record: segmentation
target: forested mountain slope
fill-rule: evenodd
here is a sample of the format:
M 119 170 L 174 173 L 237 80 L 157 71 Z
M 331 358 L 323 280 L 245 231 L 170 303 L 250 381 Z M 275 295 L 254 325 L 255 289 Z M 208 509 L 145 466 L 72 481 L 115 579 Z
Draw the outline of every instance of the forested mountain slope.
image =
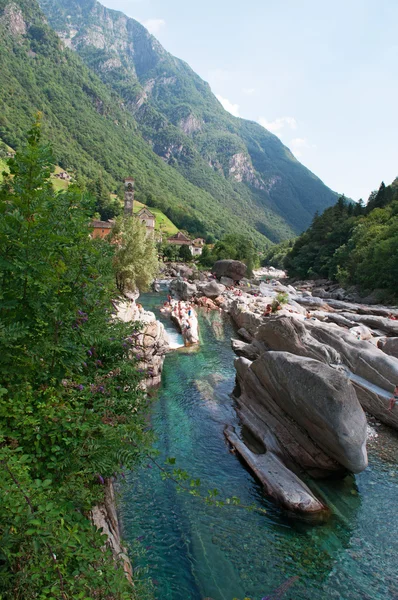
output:
M 184 63 L 170 56 L 140 24 L 96 3 L 43 5 L 51 18 L 49 7 L 53 7 L 58 16 L 52 23 L 58 30 L 65 19 L 72 24 L 80 18 L 87 30 L 72 32 L 78 53 L 67 48 L 71 40 L 62 42 L 49 25 L 35 0 L 0 0 L 0 138 L 15 149 L 19 146 L 37 111 L 43 112 L 44 134 L 53 146 L 57 164 L 75 174 L 80 185 L 95 182 L 109 193 L 120 189 L 125 175 L 136 177 L 137 199 L 163 210 L 179 228 L 185 228 L 195 235 L 220 237 L 225 233 L 238 232 L 247 235 L 259 246 L 290 237 L 303 228 L 316 210 L 321 210 L 333 200 L 333 193 L 297 161 L 277 138 L 256 124 L 234 118 L 222 108 L 205 83 Z M 114 31 L 115 41 L 108 47 L 106 24 Z
M 309 229 L 297 239 L 291 250 L 286 247 L 287 255 L 284 263 L 289 275 L 304 278 L 327 278 L 338 281 L 344 285 L 356 284 L 366 292 L 379 291 L 379 299 L 397 302 L 398 298 L 397 286 L 398 274 L 398 179 L 388 186 L 382 183 L 378 191 L 372 193 L 366 206 L 362 203 L 356 204 L 346 201 L 342 196 L 334 206 L 329 208 L 322 215 L 315 217 Z
M 50 23 L 67 45 L 75 50 L 91 68 L 123 98 L 127 110 L 136 117 L 140 130 L 155 152 L 193 183 L 206 190 L 218 201 L 223 202 L 227 197 L 234 208 L 243 207 L 239 212 L 243 217 L 248 208 L 252 225 L 272 239 L 285 237 L 286 230 L 270 215 L 270 211 L 282 217 L 294 232 L 299 232 L 308 226 L 315 212 L 320 212 L 335 202 L 336 195 L 307 169 L 298 162 L 278 138 L 256 123 L 236 118 L 225 111 L 204 81 L 184 62 L 170 55 L 141 24 L 119 12 L 107 9 L 94 0 L 39 0 Z M 264 215 L 254 214 L 254 206 L 266 211 Z

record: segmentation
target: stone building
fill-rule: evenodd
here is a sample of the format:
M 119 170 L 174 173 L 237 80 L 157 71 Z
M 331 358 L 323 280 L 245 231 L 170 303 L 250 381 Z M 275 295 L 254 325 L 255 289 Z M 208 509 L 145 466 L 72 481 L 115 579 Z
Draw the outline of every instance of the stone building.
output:
M 203 250 L 203 246 L 197 243 L 197 240 L 194 240 L 190 246 L 189 246 L 192 256 L 201 256 Z
M 91 237 L 94 238 L 104 238 L 110 234 L 113 225 L 113 221 L 107 221 L 93 220 L 91 223 L 92 232 Z
M 186 245 L 191 246 L 192 242 L 186 235 L 179 231 L 178 233 L 171 237 L 167 239 L 168 244 L 182 245 Z
M 134 193 L 135 179 L 130 177 L 124 180 L 125 187 L 124 200 L 124 217 L 128 217 L 133 215 Z
M 143 224 L 146 226 L 147 234 L 153 234 L 155 230 L 155 215 L 152 213 L 150 211 L 147 207 L 143 207 L 136 215 L 136 216 L 141 222 Z

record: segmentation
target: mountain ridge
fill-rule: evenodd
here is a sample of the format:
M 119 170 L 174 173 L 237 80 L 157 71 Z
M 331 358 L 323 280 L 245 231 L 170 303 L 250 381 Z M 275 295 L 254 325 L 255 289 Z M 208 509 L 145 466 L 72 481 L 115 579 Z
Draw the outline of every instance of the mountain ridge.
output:
M 237 118 L 226 112 L 212 92 L 209 84 L 201 79 L 186 62 L 172 55 L 137 21 L 121 12 L 106 8 L 95 0 L 39 0 L 51 24 L 67 45 L 77 51 L 83 59 L 103 80 L 112 85 L 126 98 L 129 107 L 140 125 L 143 136 L 151 145 L 154 151 L 191 181 L 217 196 L 216 184 L 207 168 L 206 178 L 198 179 L 197 172 L 209 167 L 229 181 L 243 185 L 234 190 L 228 189 L 230 194 L 238 193 L 247 198 L 247 186 L 252 200 L 264 209 L 269 208 L 284 218 L 295 233 L 309 224 L 315 212 L 321 211 L 335 202 L 336 196 L 308 169 L 298 162 L 287 147 L 274 135 L 255 122 Z M 306 193 L 303 193 L 298 181 L 305 178 Z M 219 131 L 214 135 L 214 125 Z M 261 222 L 257 226 L 261 231 Z
M 0 73 L 0 99 L 2 110 L 0 122 L 0 138 L 14 147 L 20 144 L 35 112 L 43 110 L 47 136 L 53 145 L 58 163 L 65 169 L 75 170 L 83 182 L 100 178 L 110 191 L 120 190 L 123 177 L 134 173 L 137 183 L 137 199 L 161 210 L 179 227 L 201 236 L 221 237 L 225 233 L 240 232 L 252 238 L 259 247 L 291 237 L 311 219 L 313 213 L 334 200 L 334 194 L 294 158 L 275 136 L 254 123 L 234 118 L 226 112 L 212 94 L 209 85 L 193 72 L 187 63 L 173 57 L 137 22 L 92 0 L 68 3 L 54 1 L 51 5 L 58 20 L 69 18 L 67 30 L 74 27 L 74 20 L 84 12 L 86 25 L 73 36 L 80 51 L 69 51 L 67 36 L 51 30 L 34 0 L 0 0 L 1 51 L 3 56 L 3 67 Z M 117 37 L 125 53 L 114 50 L 109 43 L 104 22 L 113 30 L 115 14 L 134 32 L 134 39 Z M 46 18 L 54 28 L 56 24 L 49 16 L 48 0 L 42 0 L 42 7 L 48 9 Z M 308 194 L 309 181 L 315 184 L 315 192 Z M 317 201 L 319 188 L 324 195 L 323 203 Z M 68 15 L 56 10 L 59 5 L 72 14 Z M 271 191 L 274 185 L 281 191 L 276 197 Z M 128 67 L 121 69 L 117 66 L 124 62 Z M 252 164 L 261 166 L 261 174 Z M 158 66 L 165 61 L 167 69 Z M 134 56 L 134 65 L 128 51 Z

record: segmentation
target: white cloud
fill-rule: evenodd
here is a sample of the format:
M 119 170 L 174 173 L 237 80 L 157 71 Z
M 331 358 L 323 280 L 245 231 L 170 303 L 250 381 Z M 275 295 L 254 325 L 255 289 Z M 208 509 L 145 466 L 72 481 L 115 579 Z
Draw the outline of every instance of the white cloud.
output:
M 297 123 L 294 117 L 284 116 L 286 117 L 279 117 L 272 121 L 268 121 L 265 117 L 261 117 L 257 120 L 261 125 L 273 133 L 280 136 L 282 132 L 285 128 L 289 128 L 295 130 L 297 127 Z
M 290 149 L 297 158 L 302 156 L 302 151 L 308 149 L 316 148 L 316 146 L 315 145 L 310 143 L 307 138 L 293 138 L 289 143 L 288 145 Z
M 166 23 L 165 20 L 161 19 L 148 19 L 142 23 L 151 34 L 155 35 L 159 33 L 161 29 L 165 27 Z
M 253 95 L 255 92 L 256 91 L 255 88 L 243 88 L 242 91 L 245 95 Z
M 226 110 L 236 117 L 239 117 L 239 106 L 238 104 L 234 104 L 227 99 L 219 95 L 215 95 L 224 108 Z

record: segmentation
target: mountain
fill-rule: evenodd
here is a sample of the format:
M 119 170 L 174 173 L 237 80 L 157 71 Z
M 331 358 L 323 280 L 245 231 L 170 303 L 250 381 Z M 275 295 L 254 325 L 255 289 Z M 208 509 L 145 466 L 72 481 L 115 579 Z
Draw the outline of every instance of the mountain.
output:
M 224 110 L 205 83 L 182 61 L 171 56 L 143 26 L 119 12 L 109 10 L 94 1 L 42 0 L 41 7 L 56 35 L 48 25 L 34 0 L 22 0 L 17 3 L 0 0 L 0 48 L 2 63 L 0 74 L 0 138 L 14 148 L 20 143 L 35 111 L 43 111 L 47 135 L 54 147 L 56 159 L 62 168 L 74 171 L 82 181 L 99 180 L 111 191 L 117 191 L 125 175 L 135 175 L 138 199 L 165 212 L 178 226 L 198 235 L 222 236 L 225 232 L 244 232 L 260 245 L 290 237 L 306 227 L 315 213 L 334 203 L 335 195 L 316 177 L 298 162 L 278 138 L 255 123 L 235 118 Z
M 219 200 L 227 194 L 237 210 L 241 204 L 257 206 L 279 214 L 296 233 L 308 226 L 315 212 L 322 211 L 336 201 L 336 196 L 306 168 L 300 164 L 278 138 L 256 123 L 234 117 L 224 110 L 205 82 L 184 62 L 169 54 L 141 24 L 119 12 L 107 9 L 95 0 L 39 0 L 52 26 L 68 46 L 74 49 L 102 80 L 112 86 L 123 98 L 129 111 L 135 116 L 144 137 L 151 145 L 154 151 L 193 183 L 205 189 Z M 264 234 L 273 237 L 272 224 L 264 217 L 251 222 Z

